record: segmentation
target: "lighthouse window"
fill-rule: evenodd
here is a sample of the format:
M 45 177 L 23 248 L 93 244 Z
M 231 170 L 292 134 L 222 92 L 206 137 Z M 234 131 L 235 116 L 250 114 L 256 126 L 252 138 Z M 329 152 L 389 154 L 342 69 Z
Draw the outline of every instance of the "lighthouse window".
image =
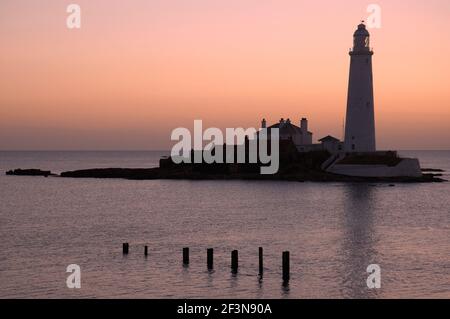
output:
M 355 150 L 355 144 L 352 144 L 352 150 Z

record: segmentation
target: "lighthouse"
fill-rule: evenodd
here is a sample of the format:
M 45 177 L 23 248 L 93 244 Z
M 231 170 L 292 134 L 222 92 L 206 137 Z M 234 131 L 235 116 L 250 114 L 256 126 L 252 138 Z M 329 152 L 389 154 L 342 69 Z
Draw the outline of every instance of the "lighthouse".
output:
M 366 28 L 365 23 L 360 23 L 354 34 L 354 42 L 353 47 L 350 51 L 350 67 L 346 116 L 345 133 L 345 145 L 344 147 L 346 152 L 376 152 L 374 108 L 373 85 L 372 62 L 373 52 L 370 47 L 370 35 Z

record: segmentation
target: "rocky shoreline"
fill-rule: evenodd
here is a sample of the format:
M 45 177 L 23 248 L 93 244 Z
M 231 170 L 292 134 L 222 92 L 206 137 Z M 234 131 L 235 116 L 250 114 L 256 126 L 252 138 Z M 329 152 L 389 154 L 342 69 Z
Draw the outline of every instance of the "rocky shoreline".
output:
M 37 169 L 17 169 L 6 172 L 7 175 L 32 176 L 56 176 L 64 178 L 87 178 L 145 180 L 170 179 L 175 180 L 254 180 L 312 182 L 352 182 L 409 183 L 419 183 L 446 182 L 442 177 L 442 170 L 430 168 L 423 169 L 422 176 L 418 177 L 363 177 L 349 176 L 332 173 L 322 169 L 323 164 L 330 158 L 330 153 L 322 151 L 318 152 L 300 153 L 290 145 L 284 145 L 280 150 L 280 164 L 278 172 L 272 175 L 261 175 L 261 168 L 264 164 L 258 163 L 252 164 L 247 162 L 239 164 L 226 163 L 225 157 L 223 163 L 184 163 L 176 164 L 171 157 L 160 158 L 159 167 L 151 168 L 96 168 L 62 172 L 59 176 L 51 172 Z M 378 156 L 372 160 L 381 161 L 383 157 Z M 386 160 L 399 159 L 396 157 L 388 156 Z M 193 159 L 194 154 L 190 154 Z
M 441 174 L 425 174 L 421 177 L 391 177 L 387 178 L 361 177 L 357 177 L 338 175 L 318 170 L 298 170 L 294 172 L 283 172 L 273 175 L 263 175 L 251 172 L 245 173 L 219 173 L 215 172 L 207 173 L 201 171 L 197 171 L 191 167 L 180 166 L 179 168 L 103 168 L 79 170 L 64 172 L 58 175 L 51 172 L 37 169 L 17 169 L 6 172 L 7 175 L 30 176 L 55 176 L 65 178 L 88 178 L 111 179 L 148 180 L 166 179 L 179 180 L 269 180 L 273 181 L 322 182 L 370 182 L 393 183 L 418 183 L 445 182 L 446 180 L 440 178 Z

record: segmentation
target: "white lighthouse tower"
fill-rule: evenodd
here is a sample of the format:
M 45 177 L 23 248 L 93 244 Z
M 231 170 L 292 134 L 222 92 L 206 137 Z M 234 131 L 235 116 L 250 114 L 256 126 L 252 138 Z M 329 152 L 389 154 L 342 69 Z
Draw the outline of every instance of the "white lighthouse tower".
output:
M 351 59 L 349 81 L 344 147 L 345 153 L 334 154 L 321 166 L 327 171 L 339 175 L 365 177 L 389 178 L 396 177 L 410 177 L 419 178 L 423 176 L 418 159 L 412 158 L 402 158 L 394 151 L 376 151 L 375 130 L 373 86 L 372 63 L 373 52 L 370 48 L 369 43 L 370 36 L 365 25 L 361 22 L 354 34 L 354 44 L 350 52 Z
M 351 56 L 349 80 L 345 132 L 345 151 L 350 152 L 376 152 L 374 108 L 373 85 L 372 62 L 373 51 L 369 48 L 370 36 L 365 26 L 362 22 L 358 27 L 354 34 L 354 45 L 349 54 Z

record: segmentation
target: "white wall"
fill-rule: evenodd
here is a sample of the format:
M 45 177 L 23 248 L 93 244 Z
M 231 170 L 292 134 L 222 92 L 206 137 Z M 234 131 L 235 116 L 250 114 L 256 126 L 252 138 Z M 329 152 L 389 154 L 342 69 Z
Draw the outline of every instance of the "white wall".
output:
M 353 165 L 337 164 L 330 167 L 327 171 L 337 174 L 350 176 L 367 177 L 421 177 L 422 175 L 418 159 L 404 158 L 397 166 L 391 167 L 384 165 Z
M 356 54 L 351 56 L 351 61 L 349 79 L 347 109 L 346 114 L 345 137 L 345 150 L 348 152 L 373 152 L 376 150 L 375 131 L 374 106 L 373 89 L 372 62 L 372 56 L 370 51 L 364 54 Z

